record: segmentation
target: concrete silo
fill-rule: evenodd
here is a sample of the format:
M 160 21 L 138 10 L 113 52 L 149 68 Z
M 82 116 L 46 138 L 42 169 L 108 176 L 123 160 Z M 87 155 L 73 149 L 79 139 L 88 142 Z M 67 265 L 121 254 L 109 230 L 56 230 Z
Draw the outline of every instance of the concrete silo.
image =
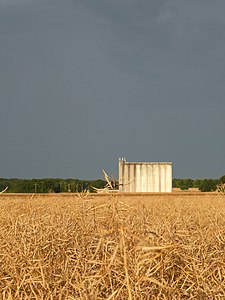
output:
M 119 159 L 119 191 L 122 192 L 172 192 L 172 162 L 128 162 L 124 159 Z

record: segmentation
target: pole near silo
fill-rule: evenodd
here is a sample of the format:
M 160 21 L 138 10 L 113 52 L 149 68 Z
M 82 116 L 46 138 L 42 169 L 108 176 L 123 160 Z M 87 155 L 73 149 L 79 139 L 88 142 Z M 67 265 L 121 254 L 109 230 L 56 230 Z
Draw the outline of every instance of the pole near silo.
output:
M 124 171 L 126 159 L 124 158 L 119 158 L 119 190 L 120 192 L 124 192 Z
M 37 193 L 37 183 L 35 181 L 34 186 L 34 193 Z

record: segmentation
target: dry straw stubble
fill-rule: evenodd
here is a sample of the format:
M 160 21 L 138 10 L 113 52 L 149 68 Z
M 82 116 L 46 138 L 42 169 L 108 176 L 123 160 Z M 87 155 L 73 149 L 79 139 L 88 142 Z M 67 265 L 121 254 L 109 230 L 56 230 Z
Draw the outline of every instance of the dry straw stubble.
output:
M 126 199 L 118 195 L 110 195 L 106 198 L 86 196 L 63 199 L 59 197 L 49 199 L 35 198 L 28 200 L 1 200 L 0 205 L 0 281 L 1 299 L 127 299 L 225 299 L 225 198 L 221 195 L 213 200 L 206 197 L 197 199 L 193 196 L 190 200 L 179 198 L 157 198 L 151 197 L 146 200 L 139 198 Z

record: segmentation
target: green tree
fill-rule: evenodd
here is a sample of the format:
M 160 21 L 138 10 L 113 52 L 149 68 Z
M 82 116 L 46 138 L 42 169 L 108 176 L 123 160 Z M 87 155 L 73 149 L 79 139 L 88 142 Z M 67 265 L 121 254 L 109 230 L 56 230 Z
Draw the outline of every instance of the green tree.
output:
M 206 179 L 202 180 L 202 181 L 199 187 L 199 190 L 203 192 L 211 192 L 216 190 L 218 182 L 218 180 L 210 179 Z
M 201 186 L 202 180 L 201 179 L 197 179 L 193 181 L 193 188 L 199 188 Z
M 173 187 L 183 189 L 181 190 L 186 190 L 193 187 L 193 180 L 191 179 L 173 179 Z
M 219 178 L 219 183 L 223 183 L 224 185 L 225 181 L 225 175 L 223 175 L 223 176 Z

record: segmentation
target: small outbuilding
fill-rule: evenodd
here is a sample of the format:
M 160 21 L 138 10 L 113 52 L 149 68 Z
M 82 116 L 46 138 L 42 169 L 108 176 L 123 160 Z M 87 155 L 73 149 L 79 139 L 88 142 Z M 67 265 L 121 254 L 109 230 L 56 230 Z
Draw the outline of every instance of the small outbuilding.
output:
M 121 158 L 123 159 L 119 159 L 119 191 L 122 192 L 172 192 L 172 162 L 127 162 L 125 158 Z

